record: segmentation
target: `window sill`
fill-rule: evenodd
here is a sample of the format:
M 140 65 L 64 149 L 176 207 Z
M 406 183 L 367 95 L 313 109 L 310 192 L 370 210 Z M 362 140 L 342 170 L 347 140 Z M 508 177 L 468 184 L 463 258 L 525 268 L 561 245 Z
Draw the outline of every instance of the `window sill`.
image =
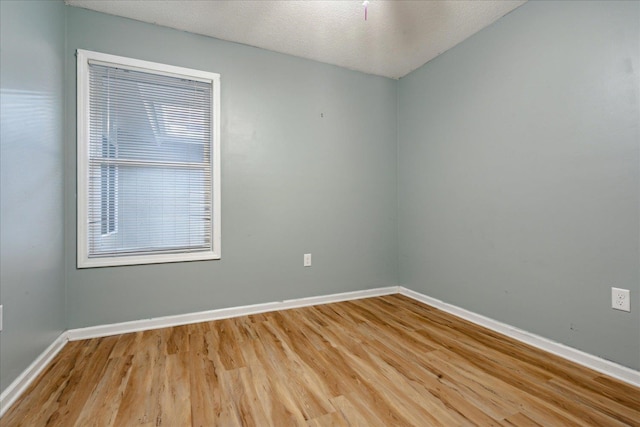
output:
M 101 267 L 136 265 L 182 262 L 212 260 L 217 260 L 221 258 L 220 253 L 216 253 L 211 250 L 206 252 L 200 252 L 177 254 L 136 255 L 115 257 L 78 258 L 77 263 L 77 269 Z

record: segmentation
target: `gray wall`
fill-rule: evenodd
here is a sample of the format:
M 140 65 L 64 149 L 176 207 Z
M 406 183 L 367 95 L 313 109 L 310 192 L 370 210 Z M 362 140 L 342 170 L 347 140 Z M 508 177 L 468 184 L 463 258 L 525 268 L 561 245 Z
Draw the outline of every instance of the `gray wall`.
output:
M 64 24 L 64 4 L 60 1 L 26 2 L 0 1 L 0 301 L 4 306 L 4 328 L 0 335 L 0 391 L 4 390 L 37 356 L 56 339 L 65 328 L 63 237 L 63 181 L 64 149 L 63 138 Z
M 222 260 L 216 261 L 76 270 L 75 196 L 75 103 L 69 101 L 67 110 L 66 225 L 66 256 L 68 327 L 73 328 L 226 307 L 395 285 L 397 280 L 396 161 L 396 82 L 302 59 L 71 7 L 67 8 L 66 95 L 75 100 L 75 50 L 79 48 L 221 73 L 222 98 Z M 313 267 L 304 269 L 301 258 L 305 252 L 313 253 Z
M 640 368 L 639 191 L 639 162 L 640 2 L 530 2 L 399 81 L 399 283 L 412 289 L 636 369 Z M 632 313 L 614 311 L 610 307 L 610 286 L 631 289 Z

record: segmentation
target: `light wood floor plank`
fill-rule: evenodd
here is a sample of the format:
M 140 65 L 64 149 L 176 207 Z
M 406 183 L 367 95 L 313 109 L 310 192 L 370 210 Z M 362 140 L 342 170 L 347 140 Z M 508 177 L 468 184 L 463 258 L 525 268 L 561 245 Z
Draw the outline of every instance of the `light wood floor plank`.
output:
M 400 295 L 379 297 L 254 315 L 68 343 L 0 421 L 2 427 L 25 426 L 200 426 L 491 426 L 640 426 L 640 389 L 575 364 Z
M 204 328 L 190 327 L 189 379 L 191 402 L 192 424 L 195 426 L 202 427 L 215 425 L 217 418 L 221 412 L 221 395 L 219 379 L 219 370 L 217 370 L 214 363 L 209 357 L 210 345 L 209 340 L 210 336 Z
M 100 380 L 94 390 L 91 396 L 87 399 L 87 403 L 83 406 L 75 425 L 79 427 L 86 426 L 105 427 L 109 427 L 114 425 L 117 413 L 121 403 L 122 396 L 126 387 L 131 371 L 133 355 L 128 355 L 116 358 L 109 358 L 106 368 Z M 95 417 L 96 413 L 102 414 L 100 418 Z

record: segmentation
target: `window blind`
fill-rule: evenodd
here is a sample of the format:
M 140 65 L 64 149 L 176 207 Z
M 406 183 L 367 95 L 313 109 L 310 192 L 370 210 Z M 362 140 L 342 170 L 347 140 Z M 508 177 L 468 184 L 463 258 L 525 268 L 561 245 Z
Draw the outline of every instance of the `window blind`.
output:
M 152 73 L 89 60 L 88 193 L 87 220 L 88 258 L 167 253 L 182 253 L 212 250 L 212 131 L 212 83 L 208 82 Z

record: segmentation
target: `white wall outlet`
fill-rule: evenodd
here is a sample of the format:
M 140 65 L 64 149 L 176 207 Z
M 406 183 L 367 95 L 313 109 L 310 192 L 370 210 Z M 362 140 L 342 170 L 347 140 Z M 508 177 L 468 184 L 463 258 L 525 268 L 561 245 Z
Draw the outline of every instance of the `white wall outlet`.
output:
M 0 332 L 2 331 L 3 327 L 3 307 L 4 306 L 0 305 Z
M 303 261 L 303 266 L 306 267 L 310 267 L 312 264 L 312 260 L 311 255 L 309 252 L 308 254 L 304 254 Z
M 612 303 L 612 308 L 618 310 L 630 312 L 630 291 L 626 289 L 623 289 L 612 287 L 612 297 L 611 295 Z

